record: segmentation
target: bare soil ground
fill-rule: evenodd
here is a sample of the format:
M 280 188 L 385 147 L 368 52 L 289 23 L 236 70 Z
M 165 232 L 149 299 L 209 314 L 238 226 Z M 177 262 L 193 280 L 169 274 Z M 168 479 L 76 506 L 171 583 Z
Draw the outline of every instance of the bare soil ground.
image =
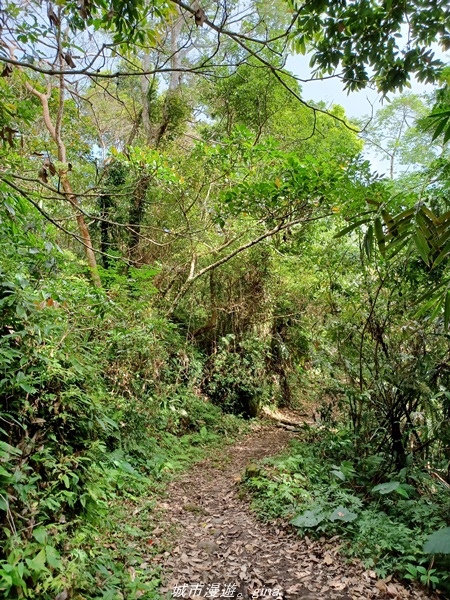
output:
M 239 492 L 239 481 L 249 462 L 280 453 L 296 433 L 273 425 L 260 426 L 218 456 L 213 455 L 171 483 L 166 496 L 160 503 L 161 522 L 154 534 L 173 539 L 173 549 L 153 558 L 156 564 L 162 566 L 163 586 L 160 591 L 169 598 L 276 598 L 286 600 L 368 600 L 374 598 L 433 600 L 439 597 L 417 588 L 408 588 L 391 579 L 379 580 L 374 572 L 365 570 L 361 564 L 349 563 L 339 555 L 339 539 L 315 541 L 300 538 L 291 526 L 277 523 L 270 525 L 259 521 Z

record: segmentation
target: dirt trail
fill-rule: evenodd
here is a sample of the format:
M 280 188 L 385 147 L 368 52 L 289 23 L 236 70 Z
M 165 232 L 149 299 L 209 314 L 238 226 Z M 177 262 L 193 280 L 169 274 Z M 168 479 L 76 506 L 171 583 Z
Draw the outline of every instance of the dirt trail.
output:
M 219 457 L 215 456 L 197 465 L 170 485 L 165 500 L 160 503 L 162 514 L 160 534 L 165 535 L 175 526 L 175 543 L 171 552 L 155 557 L 157 563 L 162 567 L 164 586 L 161 590 L 169 598 L 276 598 L 286 600 L 367 600 L 372 598 L 413 599 L 429 600 L 433 597 L 420 590 L 408 590 L 399 583 L 378 581 L 375 574 L 358 565 L 348 565 L 338 554 L 338 541 L 322 542 L 300 539 L 290 526 L 268 525 L 258 521 L 246 501 L 239 498 L 237 484 L 247 465 L 252 461 L 279 453 L 293 437 L 294 433 L 272 426 L 260 428 L 225 450 Z

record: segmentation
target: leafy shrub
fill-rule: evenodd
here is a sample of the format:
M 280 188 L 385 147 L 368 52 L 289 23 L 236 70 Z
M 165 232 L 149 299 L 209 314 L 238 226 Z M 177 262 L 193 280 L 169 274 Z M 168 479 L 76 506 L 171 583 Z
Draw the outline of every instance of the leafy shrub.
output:
M 157 598 L 158 575 L 150 569 L 130 572 L 132 554 L 105 546 L 98 533 L 119 526 L 110 516 L 111 506 L 118 513 L 122 504 L 136 493 L 146 497 L 167 474 L 201 456 L 202 448 L 237 432 L 240 423 L 206 400 L 199 391 L 203 361 L 197 352 L 189 348 L 174 326 L 154 314 L 148 302 L 153 291 L 149 282 L 155 271 L 130 271 L 128 284 L 118 272 L 108 280 L 109 291 L 96 290 L 82 277 L 74 255 L 61 253 L 40 219 L 18 199 L 8 197 L 8 202 L 0 205 L 0 235 L 13 243 L 5 244 L 0 255 L 0 388 L 4 402 L 0 410 L 0 596 L 13 599 L 23 597 L 49 600 L 59 596 L 81 594 L 85 599 L 131 597 L 143 591 L 148 599 Z
M 205 393 L 211 398 L 212 402 L 221 407 L 224 411 L 249 418 L 256 416 L 260 405 L 269 398 L 270 387 L 266 377 L 266 364 L 267 350 L 262 342 L 255 338 L 247 338 L 241 341 L 237 341 L 234 335 L 230 334 L 221 339 L 217 352 L 211 357 L 207 366 L 207 378 L 204 385 Z
M 289 452 L 279 457 L 267 459 L 244 480 L 245 487 L 252 493 L 254 506 L 262 518 L 270 519 L 282 517 L 290 520 L 300 534 L 333 536 L 337 534 L 347 541 L 342 550 L 349 556 L 361 558 L 366 567 L 372 568 L 382 577 L 394 573 L 411 578 L 415 572 L 417 579 L 431 586 L 445 587 L 448 576 L 448 561 L 438 560 L 431 571 L 427 564 L 425 541 L 428 535 L 447 524 L 450 505 L 450 494 L 445 488 L 436 486 L 418 465 L 397 473 L 397 479 L 374 485 L 372 476 L 377 473 L 378 456 L 359 458 L 354 450 L 352 460 L 343 460 L 336 465 L 335 458 L 342 458 L 342 443 L 346 449 L 346 455 L 351 457 L 345 431 L 310 431 L 306 429 L 301 440 L 292 442 Z

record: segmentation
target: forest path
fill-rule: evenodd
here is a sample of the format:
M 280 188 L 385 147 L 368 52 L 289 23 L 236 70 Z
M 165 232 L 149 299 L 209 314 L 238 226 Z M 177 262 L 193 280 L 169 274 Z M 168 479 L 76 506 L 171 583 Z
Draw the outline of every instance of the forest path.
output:
M 348 565 L 338 554 L 339 541 L 322 542 L 299 538 L 289 525 L 261 523 L 256 517 L 245 500 L 240 498 L 238 484 L 247 465 L 253 461 L 280 453 L 295 433 L 273 426 L 258 426 L 253 432 L 243 437 L 240 441 L 196 465 L 169 485 L 166 497 L 160 502 L 161 518 L 158 534 L 175 538 L 172 550 L 153 558 L 162 568 L 164 586 L 160 590 L 168 598 L 276 598 L 286 600 L 367 600 L 372 598 L 423 599 L 432 598 L 420 590 L 409 590 L 395 582 L 379 582 L 374 574 L 357 564 Z

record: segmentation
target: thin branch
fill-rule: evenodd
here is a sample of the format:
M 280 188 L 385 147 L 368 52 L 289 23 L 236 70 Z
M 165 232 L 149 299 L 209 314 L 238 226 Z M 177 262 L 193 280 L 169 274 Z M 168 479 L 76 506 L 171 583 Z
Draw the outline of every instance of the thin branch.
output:
M 242 41 L 242 35 L 224 29 L 205 18 L 205 24 L 218 33 L 223 34 L 232 39 L 251 56 L 257 60 L 273 74 L 280 84 L 302 104 L 307 108 L 313 111 L 321 113 L 331 117 L 342 124 L 348 129 L 356 133 L 359 130 L 352 127 L 343 119 L 323 109 L 318 108 L 310 104 L 301 98 L 301 96 L 286 83 L 280 73 L 284 76 L 288 76 L 297 81 L 296 77 L 276 67 L 261 56 Z M 195 9 L 190 7 L 181 0 L 170 0 L 184 10 L 195 16 Z M 315 124 L 310 138 L 315 133 Z
M 239 254 L 249 249 L 264 240 L 284 230 L 299 224 L 312 222 L 333 215 L 332 214 L 311 218 L 306 218 L 302 217 L 297 219 L 292 220 L 286 223 L 281 222 L 280 224 L 237 248 L 225 256 L 221 258 L 201 269 L 197 273 L 193 274 L 191 270 L 187 279 L 181 287 L 178 293 L 173 301 L 167 314 L 170 316 L 175 309 L 178 303 L 197 279 L 226 263 Z
M 4 182 L 17 192 L 33 206 L 45 219 L 56 227 L 56 228 L 74 239 L 87 249 L 90 249 L 94 252 L 100 255 L 106 256 L 115 260 L 120 260 L 128 264 L 133 264 L 125 258 L 112 255 L 110 255 L 92 247 L 84 242 L 82 238 L 75 233 L 68 230 L 61 225 L 41 208 L 38 203 L 33 200 L 29 194 L 17 186 L 12 182 L 6 179 L 3 179 Z

